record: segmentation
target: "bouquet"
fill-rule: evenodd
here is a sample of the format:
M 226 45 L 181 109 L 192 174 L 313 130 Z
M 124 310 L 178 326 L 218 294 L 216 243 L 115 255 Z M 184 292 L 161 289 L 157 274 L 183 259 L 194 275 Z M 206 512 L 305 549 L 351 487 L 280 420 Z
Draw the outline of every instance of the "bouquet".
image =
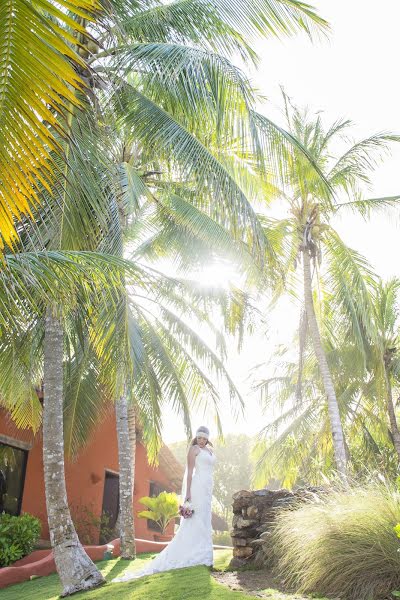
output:
M 194 511 L 190 502 L 189 501 L 185 501 L 182 506 L 180 504 L 178 513 L 179 511 L 180 516 L 186 519 L 192 517 Z

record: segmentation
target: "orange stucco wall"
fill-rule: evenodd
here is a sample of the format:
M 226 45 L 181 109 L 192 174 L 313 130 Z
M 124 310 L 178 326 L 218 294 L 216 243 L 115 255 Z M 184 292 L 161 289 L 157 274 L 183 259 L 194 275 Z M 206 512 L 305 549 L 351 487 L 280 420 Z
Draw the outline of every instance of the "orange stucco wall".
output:
M 84 448 L 75 462 L 66 462 L 66 477 L 68 500 L 71 507 L 83 505 L 89 507 L 96 517 L 100 517 L 102 509 L 105 475 L 106 470 L 118 473 L 118 458 L 117 441 L 114 415 L 112 414 L 99 426 L 92 436 L 88 445 Z M 44 540 L 49 538 L 45 500 L 41 436 L 36 436 L 31 449 L 29 449 L 21 511 L 35 515 L 42 521 L 43 527 L 41 536 Z M 147 462 L 145 448 L 138 443 L 136 454 L 134 499 L 135 512 L 144 508 L 138 501 L 142 497 L 148 495 L 151 481 L 155 481 L 168 487 L 168 480 L 160 468 L 151 468 Z M 24 439 L 23 435 L 10 425 L 4 413 L 0 413 L 0 433 L 14 439 Z M 154 539 L 154 532 L 148 528 L 146 520 L 136 517 L 135 522 L 137 538 Z M 166 533 L 173 533 L 173 524 L 171 523 Z

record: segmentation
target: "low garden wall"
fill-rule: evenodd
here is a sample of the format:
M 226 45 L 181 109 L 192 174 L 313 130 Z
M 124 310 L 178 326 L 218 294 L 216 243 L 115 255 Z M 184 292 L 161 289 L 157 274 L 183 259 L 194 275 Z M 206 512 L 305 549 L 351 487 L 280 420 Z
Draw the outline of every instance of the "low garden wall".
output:
M 291 492 L 285 489 L 275 490 L 262 489 L 253 491 L 242 490 L 233 495 L 233 517 L 231 534 L 233 545 L 233 558 L 231 562 L 231 567 L 237 568 L 252 562 L 259 564 L 268 564 L 268 560 L 271 550 L 269 539 L 277 510 L 291 505 L 316 495 L 318 488 L 307 488 Z
M 50 575 L 56 571 L 55 563 L 51 549 L 45 550 L 38 550 L 14 563 L 8 567 L 0 568 L 0 589 L 18 583 L 29 580 L 33 577 Z M 136 539 L 136 549 L 138 553 L 147 552 L 158 552 L 167 546 L 167 542 L 157 542 L 149 540 Z M 102 560 L 108 548 L 107 544 L 95 546 L 84 546 L 86 552 L 93 561 Z M 114 546 L 113 554 L 116 558 L 120 553 L 120 540 L 117 539 L 109 543 Z

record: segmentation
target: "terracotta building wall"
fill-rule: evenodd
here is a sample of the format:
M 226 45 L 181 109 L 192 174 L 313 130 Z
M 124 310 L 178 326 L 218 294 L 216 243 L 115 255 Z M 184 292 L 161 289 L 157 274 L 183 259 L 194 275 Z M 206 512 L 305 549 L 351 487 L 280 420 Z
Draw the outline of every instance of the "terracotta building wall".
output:
M 118 458 L 117 441 L 114 415 L 110 414 L 109 418 L 96 430 L 89 444 L 80 454 L 76 462 L 66 462 L 66 476 L 68 500 L 71 507 L 86 506 L 97 517 L 101 517 L 105 477 L 106 470 L 118 473 Z M 42 450 L 41 436 L 37 436 L 28 454 L 25 482 L 21 511 L 30 513 L 40 518 L 43 524 L 42 539 L 48 539 L 49 535 L 48 531 L 44 489 Z M 149 495 L 150 482 L 155 481 L 168 488 L 169 483 L 167 478 L 160 468 L 151 468 L 147 461 L 145 448 L 138 443 L 136 454 L 134 499 L 135 512 L 144 508 L 138 501 L 143 496 Z M 14 439 L 23 439 L 24 436 L 8 423 L 6 418 L 0 412 L 0 433 Z M 136 531 L 136 538 L 153 539 L 155 531 L 148 529 L 146 520 L 136 517 L 135 521 Z M 174 524 L 170 524 L 167 533 L 172 533 Z

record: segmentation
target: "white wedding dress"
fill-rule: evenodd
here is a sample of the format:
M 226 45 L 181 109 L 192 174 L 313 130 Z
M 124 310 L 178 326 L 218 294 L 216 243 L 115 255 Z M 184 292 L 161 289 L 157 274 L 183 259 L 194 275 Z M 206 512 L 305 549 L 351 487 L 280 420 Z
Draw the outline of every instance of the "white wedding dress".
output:
M 194 512 L 191 518 L 181 518 L 179 528 L 175 536 L 165 549 L 154 558 L 147 567 L 140 571 L 129 572 L 119 578 L 114 579 L 113 582 L 123 582 L 160 572 L 197 565 L 213 566 L 213 559 L 211 513 L 211 506 L 213 486 L 213 470 L 216 456 L 207 449 L 200 448 L 195 460 L 195 466 L 191 486 L 191 502 Z M 185 500 L 185 493 L 183 488 L 182 500 Z M 185 487 L 187 473 L 185 473 L 184 482 Z

